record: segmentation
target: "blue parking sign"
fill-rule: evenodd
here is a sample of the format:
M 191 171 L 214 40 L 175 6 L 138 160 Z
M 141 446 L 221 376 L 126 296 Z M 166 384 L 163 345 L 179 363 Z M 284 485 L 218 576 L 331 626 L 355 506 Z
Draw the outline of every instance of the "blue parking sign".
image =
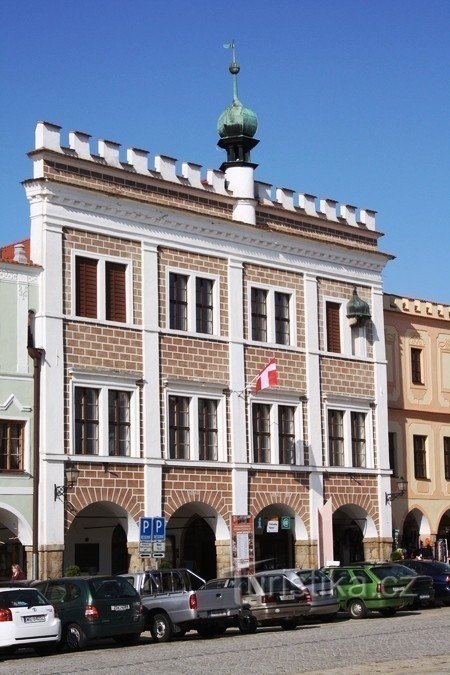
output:
M 153 541 L 160 541 L 165 540 L 166 535 L 165 530 L 166 529 L 165 524 L 165 517 L 154 517 L 153 520 Z
M 141 517 L 139 526 L 140 534 L 140 542 L 164 541 L 166 536 L 166 525 L 164 517 Z
M 140 517 L 140 541 L 152 541 L 153 536 L 153 518 Z

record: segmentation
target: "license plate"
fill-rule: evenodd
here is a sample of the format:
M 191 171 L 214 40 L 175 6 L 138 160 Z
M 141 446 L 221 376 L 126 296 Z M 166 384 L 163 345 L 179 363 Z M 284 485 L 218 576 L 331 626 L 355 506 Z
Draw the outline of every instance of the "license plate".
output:
M 219 617 L 226 616 L 226 612 L 224 611 L 213 611 L 211 612 L 210 613 L 210 617 Z
M 419 599 L 429 599 L 430 597 L 430 595 L 428 594 L 421 594 L 420 596 L 419 594 Z
M 394 587 L 391 589 L 395 592 L 400 592 L 404 590 L 404 589 L 403 585 L 402 587 Z
M 39 615 L 35 616 L 25 616 L 24 618 L 24 622 L 27 623 L 34 623 L 45 622 L 45 615 Z
M 126 604 L 124 605 L 115 605 L 111 606 L 111 610 L 114 611 L 125 611 L 129 609 L 130 609 L 130 605 Z
M 290 594 L 286 595 L 280 595 L 280 600 L 283 601 L 291 601 L 295 600 L 295 596 L 293 594 Z
M 321 596 L 327 596 L 332 595 L 332 591 L 318 591 L 318 595 Z

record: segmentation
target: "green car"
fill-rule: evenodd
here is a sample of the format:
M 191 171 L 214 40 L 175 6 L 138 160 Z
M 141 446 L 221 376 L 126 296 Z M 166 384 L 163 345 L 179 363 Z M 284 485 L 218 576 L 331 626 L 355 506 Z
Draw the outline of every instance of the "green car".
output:
M 378 611 L 382 616 L 393 616 L 398 610 L 410 607 L 416 604 L 418 600 L 432 600 L 434 596 L 433 583 L 431 577 L 412 574 L 410 570 L 401 564 L 389 563 L 360 563 L 341 566 L 323 568 L 324 573 L 334 582 L 337 589 L 340 611 L 347 611 L 353 619 L 365 618 L 370 610 Z
M 125 645 L 138 644 L 143 627 L 143 610 L 140 597 L 136 591 L 125 578 L 110 576 L 96 576 L 94 577 L 68 577 L 43 581 L 32 582 L 32 586 L 39 589 L 48 600 L 57 609 L 62 626 L 61 646 L 65 646 L 70 652 L 84 649 L 90 640 L 101 638 L 113 638 L 118 644 Z

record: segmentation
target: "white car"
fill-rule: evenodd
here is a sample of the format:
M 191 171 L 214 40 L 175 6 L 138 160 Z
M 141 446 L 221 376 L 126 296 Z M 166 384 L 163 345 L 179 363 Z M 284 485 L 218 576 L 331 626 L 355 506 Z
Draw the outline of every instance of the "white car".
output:
M 0 588 L 0 652 L 9 654 L 23 647 L 31 647 L 39 654 L 45 655 L 55 650 L 61 637 L 61 622 L 56 613 L 54 608 L 43 595 L 35 588 L 17 587 Z

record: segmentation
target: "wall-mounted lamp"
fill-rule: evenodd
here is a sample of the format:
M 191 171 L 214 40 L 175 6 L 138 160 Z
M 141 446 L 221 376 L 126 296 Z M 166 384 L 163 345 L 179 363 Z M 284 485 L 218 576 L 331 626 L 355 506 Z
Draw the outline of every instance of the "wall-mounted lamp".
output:
M 391 493 L 385 493 L 386 504 L 390 503 L 397 498 L 403 496 L 407 489 L 408 481 L 400 477 L 397 482 L 398 491 Z
M 65 497 L 69 489 L 73 487 L 76 483 L 80 472 L 78 468 L 70 461 L 68 461 L 65 466 L 64 470 L 65 480 L 65 485 L 60 486 L 54 485 L 54 500 L 55 502 L 58 498 Z
M 353 291 L 352 297 L 347 304 L 347 316 L 350 325 L 364 325 L 371 317 L 369 304 L 363 300 L 358 296 L 356 286 Z

